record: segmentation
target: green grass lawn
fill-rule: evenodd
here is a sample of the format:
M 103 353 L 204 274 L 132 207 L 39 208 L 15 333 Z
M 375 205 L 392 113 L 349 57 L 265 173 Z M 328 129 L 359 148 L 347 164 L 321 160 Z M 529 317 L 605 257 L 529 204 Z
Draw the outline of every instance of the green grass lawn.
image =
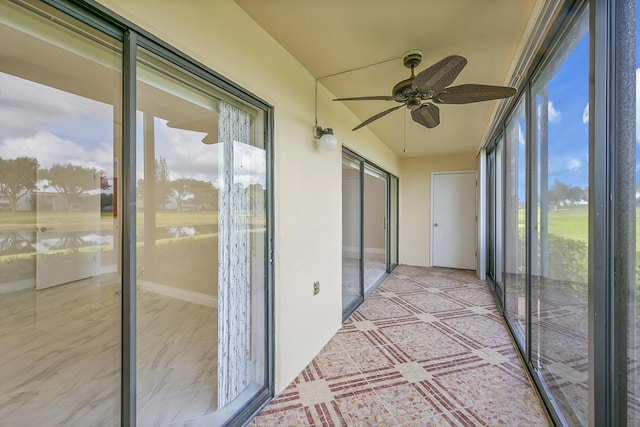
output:
M 551 210 L 548 214 L 548 228 L 549 234 L 588 243 L 588 206 L 569 206 L 560 208 L 556 211 Z M 636 209 L 636 251 L 640 252 L 640 209 Z M 525 220 L 525 211 L 522 207 L 519 211 L 519 227 L 524 230 Z
M 95 228 L 95 215 L 87 212 L 40 212 L 37 218 L 35 212 L 21 212 L 0 211 L 0 232 L 7 231 L 35 230 L 36 226 L 48 226 L 60 231 L 83 231 Z M 212 211 L 191 211 L 187 212 L 169 211 L 157 212 L 155 218 L 157 227 L 208 225 L 217 223 L 219 213 Z M 103 213 L 100 218 L 100 230 L 108 230 L 113 228 L 115 217 L 110 213 Z M 137 215 L 137 226 L 142 227 L 144 223 L 144 213 L 140 211 Z
M 565 207 L 557 210 L 556 212 L 550 211 L 548 215 L 548 232 L 555 235 L 588 243 L 588 206 L 575 206 L 573 207 Z

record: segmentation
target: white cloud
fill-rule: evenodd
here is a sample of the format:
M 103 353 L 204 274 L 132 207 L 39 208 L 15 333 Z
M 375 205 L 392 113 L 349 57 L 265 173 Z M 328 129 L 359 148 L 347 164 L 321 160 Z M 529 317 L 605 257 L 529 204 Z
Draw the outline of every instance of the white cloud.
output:
M 87 167 L 94 167 L 98 169 L 104 169 L 108 174 L 112 171 L 113 155 L 113 148 L 108 144 L 101 144 L 93 150 L 87 150 L 75 142 L 63 139 L 47 131 L 40 131 L 34 135 L 26 137 L 7 138 L 0 143 L 0 158 L 14 158 L 23 156 L 36 157 L 41 167 L 46 168 L 51 167 L 54 163 L 63 164 L 70 163 Z
M 574 171 L 580 168 L 582 164 L 580 160 L 576 158 L 569 158 L 566 163 L 566 170 L 573 171 Z
M 567 173 L 571 172 L 575 172 L 581 169 L 584 163 L 579 158 L 567 156 L 555 156 L 548 159 L 548 171 L 549 175 L 554 176 L 558 176 Z
M 156 158 L 162 157 L 166 159 L 171 179 L 184 178 L 188 177 L 200 180 L 212 182 L 219 188 L 222 184 L 223 152 L 223 145 L 219 143 L 209 145 L 201 142 L 207 133 L 168 127 L 165 121 L 158 119 L 155 127 L 156 147 L 155 154 Z M 266 187 L 266 157 L 265 150 L 251 145 L 235 142 L 234 147 L 234 181 L 246 185 L 258 183 Z
M 60 90 L 44 85 L 0 72 L 0 138 L 23 136 L 27 134 L 33 134 L 35 129 L 48 129 L 52 125 L 80 119 L 86 123 L 88 118 L 113 121 L 113 107 L 108 104 Z
M 556 123 L 560 121 L 561 115 L 561 113 L 557 110 L 555 108 L 552 101 L 548 101 L 548 119 L 550 123 Z
M 584 124 L 588 124 L 589 120 L 589 104 L 588 101 L 583 111 L 582 120 L 582 121 Z

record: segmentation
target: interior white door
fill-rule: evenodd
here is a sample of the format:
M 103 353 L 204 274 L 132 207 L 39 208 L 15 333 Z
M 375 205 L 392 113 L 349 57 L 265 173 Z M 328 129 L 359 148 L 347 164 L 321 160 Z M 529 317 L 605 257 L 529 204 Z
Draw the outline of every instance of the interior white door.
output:
M 476 190 L 476 171 L 464 172 L 453 172 L 433 173 L 432 178 L 432 193 L 431 244 L 432 265 L 437 266 L 464 269 L 476 269 Z
M 101 212 L 99 190 L 99 178 L 96 173 L 93 177 L 87 177 L 86 188 L 90 188 L 83 197 L 76 198 L 74 203 L 70 204 L 60 192 L 54 191 L 42 192 L 36 196 L 36 289 L 43 289 L 79 280 L 97 275 L 98 267 L 99 246 L 96 241 L 96 236 L 100 236 L 100 218 Z

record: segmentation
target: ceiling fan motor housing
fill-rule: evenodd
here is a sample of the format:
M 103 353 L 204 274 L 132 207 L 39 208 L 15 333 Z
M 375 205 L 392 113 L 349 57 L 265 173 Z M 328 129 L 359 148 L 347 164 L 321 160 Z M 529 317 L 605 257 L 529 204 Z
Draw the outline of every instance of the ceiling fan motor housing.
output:
M 421 63 L 423 55 L 422 51 L 417 49 L 413 49 L 415 50 L 410 50 L 406 52 L 403 56 L 403 63 L 406 68 L 415 68 Z
M 412 88 L 412 84 L 415 77 L 411 77 L 398 83 L 393 87 L 392 94 L 393 98 L 398 102 L 404 102 L 414 91 Z

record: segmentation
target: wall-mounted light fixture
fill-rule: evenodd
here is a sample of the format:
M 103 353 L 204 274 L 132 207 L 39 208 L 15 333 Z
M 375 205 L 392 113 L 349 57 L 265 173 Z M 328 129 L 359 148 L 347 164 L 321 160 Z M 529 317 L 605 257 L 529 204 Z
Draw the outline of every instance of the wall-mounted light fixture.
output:
M 314 136 L 319 142 L 321 148 L 326 151 L 330 151 L 335 149 L 337 145 L 337 140 L 333 133 L 332 128 L 326 128 L 324 129 L 316 124 L 314 127 Z
M 318 126 L 317 111 L 318 99 L 317 95 L 318 89 L 318 81 L 316 78 L 315 87 L 315 125 L 313 128 L 313 133 L 314 137 L 318 142 L 321 149 L 325 151 L 331 151 L 335 149 L 337 145 L 337 139 L 333 133 L 333 128 L 324 128 Z

